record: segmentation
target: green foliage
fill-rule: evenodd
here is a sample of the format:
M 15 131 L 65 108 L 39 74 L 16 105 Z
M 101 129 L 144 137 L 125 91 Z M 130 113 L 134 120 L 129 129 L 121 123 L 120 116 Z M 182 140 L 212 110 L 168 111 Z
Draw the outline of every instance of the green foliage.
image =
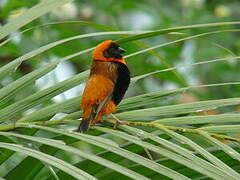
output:
M 162 0 L 161 7 L 158 1 L 130 1 L 124 0 L 118 3 L 114 1 L 101 1 L 75 2 L 80 8 L 82 18 L 90 21 L 68 21 L 64 19 L 59 22 L 51 22 L 55 18 L 62 18 L 61 14 L 52 13 L 52 9 L 58 8 L 72 0 L 42 0 L 39 4 L 35 1 L 8 1 L 0 18 L 7 18 L 12 8 L 32 7 L 32 3 L 37 4 L 10 21 L 0 28 L 1 49 L 0 58 L 0 77 L 1 83 L 0 98 L 0 176 L 4 179 L 22 179 L 26 180 L 39 179 L 139 179 L 170 179 L 183 180 L 196 179 L 236 180 L 240 179 L 240 159 L 239 136 L 240 130 L 239 103 L 238 92 L 240 81 L 237 76 L 239 63 L 238 49 L 239 45 L 235 41 L 240 22 L 230 22 L 206 23 L 206 19 L 213 19 L 209 9 L 213 9 L 216 5 L 216 16 L 226 15 L 227 11 L 212 2 L 204 8 L 202 4 L 196 6 L 195 1 L 181 2 L 181 5 L 171 2 Z M 89 73 L 90 53 L 98 42 L 110 38 L 114 39 L 130 51 L 125 57 L 133 73 L 128 95 L 120 104 L 115 115 L 121 120 L 129 121 L 129 125 L 119 125 L 117 129 L 113 129 L 115 122 L 109 117 L 104 117 L 104 122 L 93 126 L 85 135 L 74 131 L 79 124 L 82 113 L 79 107 L 81 95 L 56 102 L 53 98 L 85 82 Z M 139 9 L 154 16 L 160 12 L 162 26 L 170 28 L 160 28 L 159 22 L 155 22 L 150 31 L 136 30 L 122 31 L 127 28 L 121 21 L 124 11 L 131 16 L 131 10 Z M 51 73 L 65 62 L 73 63 L 78 73 L 60 81 L 56 80 L 54 84 L 43 89 L 35 84 L 40 79 Z M 177 10 L 170 13 L 169 6 L 173 9 L 180 7 L 190 15 L 185 20 L 194 24 L 185 26 L 178 22 L 180 15 Z M 74 13 L 74 7 L 70 4 L 68 13 Z M 187 70 L 182 72 L 182 68 L 194 69 L 193 73 Z M 115 27 L 115 20 L 108 17 L 115 17 L 119 27 Z M 167 88 L 168 83 L 174 84 L 174 88 Z M 217 39 L 223 37 L 224 45 Z M 192 79 L 196 82 L 203 85 L 192 84 Z M 194 61 L 195 58 L 207 61 Z M 20 37 L 20 41 L 16 41 L 15 37 Z M 97 13 L 94 18 L 91 13 Z M 179 58 L 184 62 L 179 64 Z M 188 10 L 185 6 L 192 6 Z M 24 26 L 25 30 L 19 30 Z M 11 34 L 17 30 L 17 34 Z M 44 16 L 47 12 L 51 13 Z

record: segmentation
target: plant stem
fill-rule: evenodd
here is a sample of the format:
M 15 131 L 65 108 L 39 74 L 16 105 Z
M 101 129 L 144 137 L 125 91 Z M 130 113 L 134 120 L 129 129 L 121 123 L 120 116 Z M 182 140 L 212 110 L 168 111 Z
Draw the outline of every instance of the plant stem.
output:
M 28 122 L 18 122 L 11 124 L 0 125 L 0 131 L 8 131 L 13 130 L 17 128 L 29 126 L 34 125 L 48 126 L 64 124 L 75 123 L 79 123 L 79 120 L 67 119 L 63 118 L 61 119 L 48 121 Z M 206 131 L 199 129 L 194 129 L 186 128 L 171 126 L 163 125 L 158 123 L 148 122 L 128 122 L 127 125 L 132 126 L 140 126 L 147 127 L 158 128 L 159 129 L 164 128 L 175 131 L 179 131 L 184 133 L 188 133 L 199 134 L 202 132 L 206 132 L 208 131 Z M 236 138 L 229 136 L 221 134 L 213 133 L 208 132 L 208 133 L 211 136 L 215 138 L 224 140 L 228 140 L 240 143 L 240 138 Z M 105 120 L 113 124 L 115 124 L 115 121 L 110 119 Z
M 74 123 L 78 122 L 79 124 L 79 121 L 78 120 L 66 119 L 59 119 L 57 120 L 46 121 L 30 122 L 19 122 L 18 124 L 18 122 L 11 124 L 0 125 L 0 131 L 7 131 L 22 127 L 22 126 L 26 127 L 27 126 L 35 125 L 48 126 L 64 124 Z
M 148 122 L 150 123 L 142 122 L 128 122 L 128 125 L 133 126 L 142 126 L 156 128 L 165 128 L 170 130 L 184 132 L 184 133 L 188 133 L 201 134 L 199 133 L 205 130 L 195 129 L 185 128 L 172 126 L 168 126 L 156 123 Z M 238 138 L 236 138 L 229 136 L 221 134 L 213 133 L 208 132 L 209 135 L 213 137 L 218 139 L 234 141 L 240 143 L 240 139 Z M 205 132 L 207 132 L 206 130 Z

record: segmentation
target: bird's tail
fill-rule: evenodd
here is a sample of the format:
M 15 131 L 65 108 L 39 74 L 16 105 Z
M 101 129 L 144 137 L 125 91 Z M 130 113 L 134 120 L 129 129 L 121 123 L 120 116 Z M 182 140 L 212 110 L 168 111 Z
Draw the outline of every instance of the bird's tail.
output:
M 92 107 L 90 115 L 88 118 L 84 118 L 83 116 L 83 119 L 80 124 L 78 130 L 80 133 L 84 133 L 85 132 L 89 129 L 90 123 L 91 123 L 95 124 L 101 117 L 101 112 L 99 115 L 99 113 L 102 108 L 102 104 L 100 107 L 99 104 L 94 104 Z M 105 99 L 104 102 L 105 104 Z
M 85 132 L 89 129 L 90 123 L 90 119 L 83 119 L 80 124 L 78 130 L 80 133 L 84 133 Z

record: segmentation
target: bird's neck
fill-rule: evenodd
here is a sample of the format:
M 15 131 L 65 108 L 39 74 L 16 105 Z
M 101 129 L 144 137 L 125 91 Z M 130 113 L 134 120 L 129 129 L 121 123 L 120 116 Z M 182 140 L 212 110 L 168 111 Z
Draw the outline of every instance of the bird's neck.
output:
M 94 59 L 94 61 L 99 61 L 112 62 L 118 62 L 126 65 L 126 63 L 124 59 L 110 58 L 106 58 L 102 59 Z

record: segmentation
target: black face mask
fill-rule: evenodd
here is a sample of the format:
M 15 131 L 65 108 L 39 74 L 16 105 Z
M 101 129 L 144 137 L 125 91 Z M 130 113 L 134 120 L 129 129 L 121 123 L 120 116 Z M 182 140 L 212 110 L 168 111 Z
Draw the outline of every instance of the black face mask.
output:
M 103 52 L 103 55 L 107 58 L 113 58 L 122 59 L 122 55 L 121 54 L 127 51 L 123 49 L 119 46 L 119 45 L 115 43 L 111 43 L 111 44 L 108 49 Z

